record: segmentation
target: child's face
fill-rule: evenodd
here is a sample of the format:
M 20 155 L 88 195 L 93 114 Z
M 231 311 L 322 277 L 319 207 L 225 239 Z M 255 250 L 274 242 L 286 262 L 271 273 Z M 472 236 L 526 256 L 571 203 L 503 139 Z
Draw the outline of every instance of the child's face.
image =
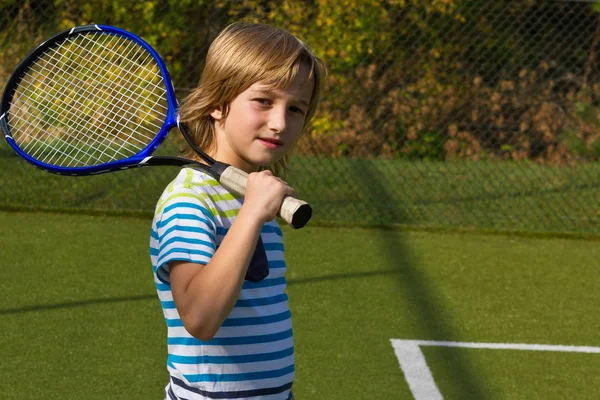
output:
M 213 156 L 217 159 L 249 172 L 257 170 L 259 166 L 266 166 L 271 165 L 284 156 L 289 149 L 295 144 L 303 129 L 314 86 L 314 80 L 306 81 L 309 73 L 308 67 L 302 65 L 294 81 L 286 89 L 270 89 L 263 82 L 257 82 L 241 93 L 231 102 L 227 117 L 223 119 L 221 110 L 215 110 L 211 115 L 215 120 L 215 129 L 217 144 L 216 152 Z

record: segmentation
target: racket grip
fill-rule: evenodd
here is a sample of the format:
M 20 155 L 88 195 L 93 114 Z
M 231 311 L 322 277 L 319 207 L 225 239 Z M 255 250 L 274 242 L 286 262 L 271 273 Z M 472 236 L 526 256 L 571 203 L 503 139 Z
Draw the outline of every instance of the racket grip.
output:
M 312 215 L 312 207 L 306 202 L 286 195 L 283 199 L 278 215 L 293 228 L 298 229 L 303 227 L 310 219 Z M 237 168 L 229 166 L 221 172 L 219 182 L 227 189 L 240 195 L 244 195 L 247 184 L 248 177 L 247 173 Z

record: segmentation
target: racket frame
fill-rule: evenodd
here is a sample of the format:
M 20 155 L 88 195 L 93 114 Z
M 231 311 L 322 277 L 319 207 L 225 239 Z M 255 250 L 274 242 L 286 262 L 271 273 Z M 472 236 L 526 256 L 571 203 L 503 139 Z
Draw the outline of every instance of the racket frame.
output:
M 94 24 L 75 27 L 58 33 L 39 45 L 20 62 L 8 81 L 0 103 L 0 126 L 4 132 L 5 138 L 11 148 L 27 161 L 37 167 L 49 172 L 61 175 L 79 176 L 84 175 L 91 175 L 149 165 L 160 165 L 183 166 L 196 163 L 195 162 L 176 157 L 165 157 L 163 161 L 151 160 L 151 155 L 165 139 L 172 128 L 178 125 L 177 102 L 174 90 L 168 70 L 160 56 L 147 42 L 135 35 L 125 30 L 111 26 Z M 16 144 L 11 134 L 9 116 L 10 105 L 16 92 L 14 88 L 16 88 L 32 65 L 50 48 L 74 35 L 100 32 L 111 34 L 123 37 L 134 42 L 142 47 L 152 55 L 162 75 L 166 91 L 167 110 L 165 120 L 158 133 L 145 148 L 124 160 L 117 160 L 92 166 L 78 167 L 66 167 L 49 164 L 36 159 L 25 152 Z

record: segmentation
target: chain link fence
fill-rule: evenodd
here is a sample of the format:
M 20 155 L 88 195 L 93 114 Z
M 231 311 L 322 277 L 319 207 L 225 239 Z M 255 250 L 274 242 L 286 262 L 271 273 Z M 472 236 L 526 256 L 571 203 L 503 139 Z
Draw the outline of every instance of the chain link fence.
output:
M 600 233 L 600 66 L 599 61 L 600 5 L 585 1 L 434 0 L 426 3 L 414 0 L 338 0 L 309 2 L 241 0 L 233 2 L 216 1 L 30 1 L 6 0 L 0 4 L 0 88 L 7 80 L 20 59 L 47 36 L 72 26 L 92 23 L 114 25 L 136 33 L 156 47 L 167 63 L 181 100 L 198 81 L 207 47 L 225 25 L 241 18 L 285 27 L 306 41 L 327 62 L 330 71 L 324 99 L 317 115 L 296 149 L 287 180 L 314 206 L 314 222 L 346 224 L 397 224 L 513 230 Z M 92 177 L 60 177 L 36 170 L 15 156 L 5 143 L 0 143 L 0 209 L 47 209 L 150 213 L 164 186 L 178 173 L 172 168 L 148 168 Z M 175 141 L 160 151 L 173 154 L 180 144 Z

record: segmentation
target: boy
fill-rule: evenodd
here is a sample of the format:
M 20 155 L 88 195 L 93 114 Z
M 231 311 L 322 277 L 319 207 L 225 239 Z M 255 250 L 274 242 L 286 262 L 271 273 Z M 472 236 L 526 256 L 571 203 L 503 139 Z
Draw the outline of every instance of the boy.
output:
M 244 198 L 231 194 L 203 171 L 185 168 L 165 190 L 157 205 L 152 227 L 150 246 L 156 286 L 169 332 L 167 365 L 171 380 L 165 388 L 167 399 L 293 399 L 291 391 L 294 377 L 294 353 L 292 327 L 286 288 L 282 233 L 274 219 L 284 196 L 294 196 L 294 190 L 278 177 L 285 169 L 288 154 L 315 112 L 325 72 L 324 64 L 307 46 L 287 31 L 266 25 L 237 22 L 226 28 L 211 45 L 199 85 L 185 101 L 180 110 L 180 117 L 195 142 L 215 159 L 250 173 Z M 262 249 L 269 269 L 265 279 L 257 282 L 245 279 L 256 259 L 260 259 Z M 183 156 L 201 161 L 197 155 L 188 150 Z

